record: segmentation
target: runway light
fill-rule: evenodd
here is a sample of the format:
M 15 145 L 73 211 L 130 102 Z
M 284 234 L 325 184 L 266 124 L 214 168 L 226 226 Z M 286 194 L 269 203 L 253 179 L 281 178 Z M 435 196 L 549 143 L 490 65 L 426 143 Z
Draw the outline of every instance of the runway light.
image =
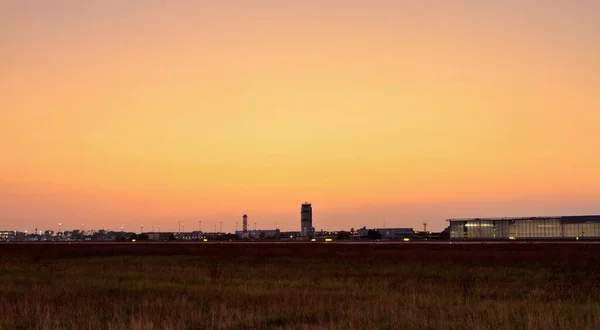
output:
M 405 243 L 406 242 L 410 241 L 410 239 L 408 238 L 404 238 Z
M 311 242 L 315 242 L 317 240 L 313 238 L 312 240 L 311 238 Z
M 326 242 L 330 242 L 333 240 L 330 238 L 326 238 L 325 240 Z
M 209 240 L 205 238 L 205 239 L 202 240 L 205 242 L 207 242 Z

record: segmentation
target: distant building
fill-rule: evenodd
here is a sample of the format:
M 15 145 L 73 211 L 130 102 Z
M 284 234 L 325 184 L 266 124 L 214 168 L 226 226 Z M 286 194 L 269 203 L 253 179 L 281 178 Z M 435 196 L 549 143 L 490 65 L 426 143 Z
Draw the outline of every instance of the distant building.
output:
M 310 203 L 306 202 L 302 204 L 301 209 L 301 236 L 306 237 L 313 237 L 315 233 L 315 231 L 312 222 L 312 206 Z
M 0 231 L 0 241 L 7 241 L 14 240 L 16 235 L 16 231 Z
M 301 235 L 301 232 L 297 231 L 287 231 L 285 232 L 280 232 L 279 237 L 280 240 L 286 240 L 295 239 Z
M 108 231 L 104 236 L 103 240 L 114 241 L 122 241 L 129 240 L 136 235 L 136 234 L 132 232 L 116 231 Z M 74 235 L 73 234 L 72 239 L 82 240 L 84 239 L 83 235 Z
M 25 240 L 25 232 L 13 231 L 7 230 L 9 231 L 3 230 L 5 231 L 0 231 L 0 241 L 21 241 Z
M 415 233 L 415 231 L 411 228 L 375 228 L 373 229 L 377 231 L 382 234 L 381 235 L 383 239 L 397 239 L 412 238 Z
M 411 228 L 376 228 L 368 229 L 365 227 L 360 228 L 356 231 L 356 235 L 360 237 L 366 237 L 369 235 L 369 231 L 372 230 L 376 231 L 380 233 L 382 239 L 398 239 L 411 238 L 415 235 L 415 231 Z
M 198 231 L 193 231 L 191 232 L 185 232 L 173 233 L 173 238 L 174 236 L 175 240 L 197 240 L 201 238 L 202 237 L 202 233 Z
M 592 215 L 590 216 L 570 216 L 546 217 L 491 218 L 448 219 L 450 226 L 450 239 L 600 239 L 600 215 Z
M 314 232 L 314 236 L 315 238 L 320 237 L 325 237 L 330 238 L 337 237 L 337 235 L 342 231 L 325 231 L 321 229 L 320 231 L 316 231 Z
M 280 236 L 280 230 L 278 229 L 268 229 L 266 230 L 247 230 L 244 234 L 244 231 L 236 231 L 236 235 L 241 238 L 245 237 L 251 239 L 275 238 L 276 238 Z

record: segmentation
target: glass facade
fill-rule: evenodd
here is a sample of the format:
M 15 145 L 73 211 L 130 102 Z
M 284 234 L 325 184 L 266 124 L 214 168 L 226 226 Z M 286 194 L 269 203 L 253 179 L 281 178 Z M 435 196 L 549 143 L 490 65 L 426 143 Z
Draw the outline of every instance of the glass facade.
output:
M 600 239 L 600 216 L 574 216 L 570 217 L 548 217 L 526 218 L 498 218 L 454 219 L 450 219 L 450 239 L 554 239 L 569 238 L 567 239 L 579 238 L 583 239 L 588 238 Z

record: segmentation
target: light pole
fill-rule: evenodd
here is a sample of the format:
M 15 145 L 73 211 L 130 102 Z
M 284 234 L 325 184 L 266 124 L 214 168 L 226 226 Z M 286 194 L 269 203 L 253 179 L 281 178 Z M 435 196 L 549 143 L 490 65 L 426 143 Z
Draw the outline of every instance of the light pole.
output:
M 81 224 L 81 234 L 83 235 L 84 228 L 84 224 Z
M 214 226 L 214 232 L 216 233 L 217 232 L 216 229 L 216 223 Z
M 154 234 L 154 225 L 152 225 L 152 231 Z
M 256 222 L 254 223 L 255 227 L 254 225 L 254 229 L 256 232 Z
M 141 234 L 143 234 L 143 225 L 141 225 Z
M 237 233 L 238 230 L 238 223 L 236 220 L 236 226 L 235 229 Z
M 220 232 L 222 232 L 222 220 L 220 223 Z
M 60 235 L 62 223 L 59 222 L 58 224 L 59 228 L 59 232 L 58 230 L 59 235 Z
M 181 221 L 178 221 L 178 233 L 182 232 L 181 231 Z

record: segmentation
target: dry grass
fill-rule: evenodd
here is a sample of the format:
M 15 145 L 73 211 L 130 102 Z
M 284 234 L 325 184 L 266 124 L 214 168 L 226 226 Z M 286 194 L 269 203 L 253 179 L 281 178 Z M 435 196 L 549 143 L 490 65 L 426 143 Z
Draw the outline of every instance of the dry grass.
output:
M 503 245 L 429 245 L 243 244 L 206 245 L 170 244 L 78 244 L 0 245 L 0 281 L 3 293 L 0 297 L 0 329 L 41 329 L 259 329 L 274 328 L 291 329 L 316 328 L 395 329 L 399 328 L 424 329 L 600 329 L 600 246 L 576 244 L 549 245 L 527 244 Z

